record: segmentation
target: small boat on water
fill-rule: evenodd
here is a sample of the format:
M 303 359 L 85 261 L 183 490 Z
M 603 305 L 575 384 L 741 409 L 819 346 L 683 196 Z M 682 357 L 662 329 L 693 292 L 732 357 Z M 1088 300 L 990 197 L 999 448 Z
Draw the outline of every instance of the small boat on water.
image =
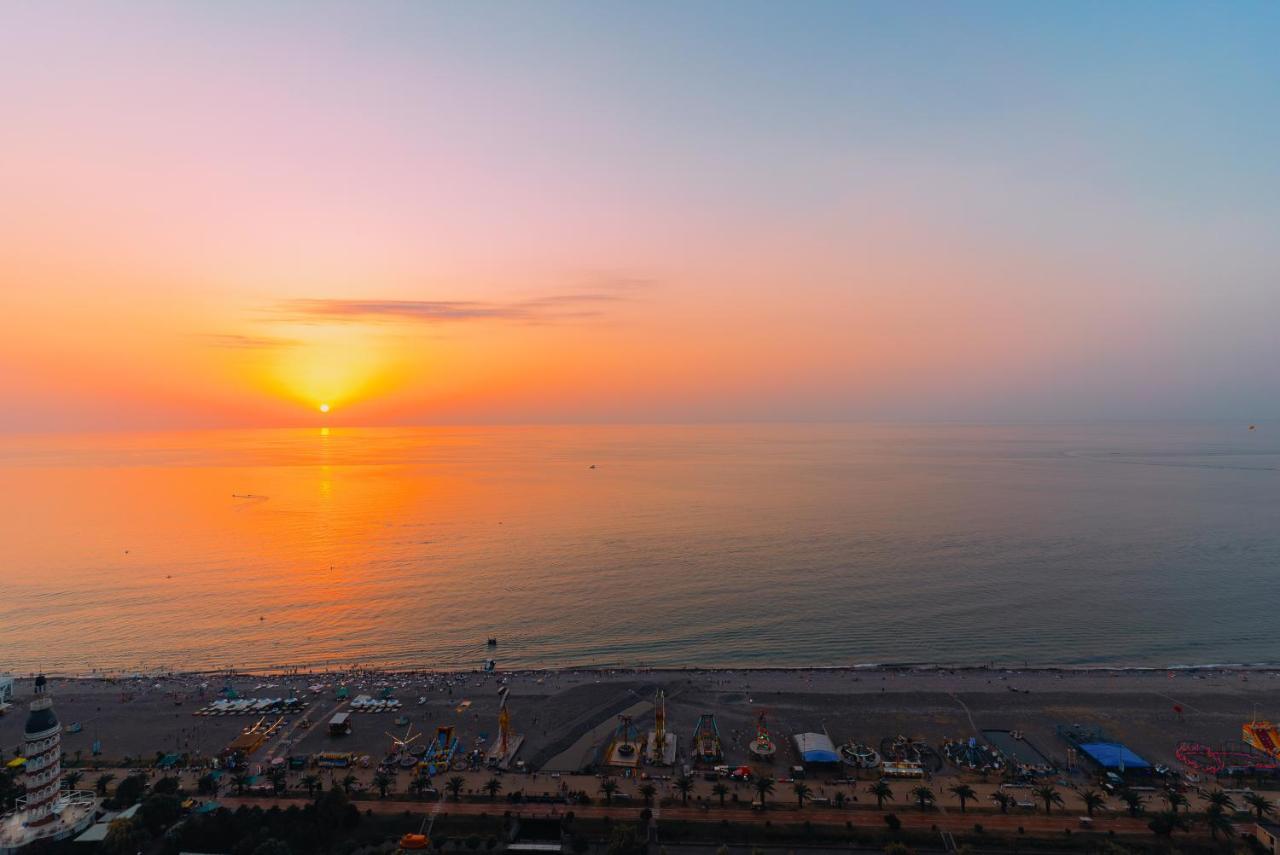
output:
M 483 670 L 488 673 L 490 673 L 494 671 L 496 667 L 496 660 L 492 659 L 489 659 L 485 661 Z
M 487 645 L 491 647 L 497 646 L 497 639 L 493 637 L 489 637 L 487 641 Z

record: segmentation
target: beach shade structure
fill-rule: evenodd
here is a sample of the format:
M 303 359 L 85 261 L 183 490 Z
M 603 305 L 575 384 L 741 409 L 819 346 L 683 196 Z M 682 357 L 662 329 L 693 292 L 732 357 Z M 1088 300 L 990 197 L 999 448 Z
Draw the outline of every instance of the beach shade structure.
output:
M 1146 771 L 1150 769 L 1150 764 L 1122 743 L 1100 742 L 1086 742 L 1078 744 L 1078 749 L 1098 765 L 1105 769 L 1118 771 Z
M 798 754 L 806 764 L 834 764 L 839 762 L 839 755 L 833 742 L 825 733 L 797 733 L 794 738 Z

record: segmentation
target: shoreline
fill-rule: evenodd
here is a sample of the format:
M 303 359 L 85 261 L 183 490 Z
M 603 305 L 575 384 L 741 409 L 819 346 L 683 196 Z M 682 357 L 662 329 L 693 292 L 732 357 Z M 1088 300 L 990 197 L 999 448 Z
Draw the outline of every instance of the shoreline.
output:
M 571 674 L 645 675 L 788 674 L 816 673 L 831 674 L 945 674 L 1098 675 L 1136 675 L 1166 672 L 1192 674 L 1199 672 L 1241 674 L 1280 672 L 1280 663 L 1227 663 L 1152 665 L 957 665 L 903 662 L 844 665 L 783 666 L 755 665 L 727 666 L 682 666 L 607 665 L 497 668 L 492 673 L 478 669 L 360 665 L 319 669 L 311 667 L 228 668 L 93 670 L 88 672 L 28 671 L 10 670 L 8 674 L 19 680 L 33 679 L 40 672 L 53 679 L 68 681 L 224 677 L 249 678 L 318 678 L 355 675 L 409 677 L 430 675 L 451 676 L 490 674 L 494 676 L 517 675 L 557 676 Z

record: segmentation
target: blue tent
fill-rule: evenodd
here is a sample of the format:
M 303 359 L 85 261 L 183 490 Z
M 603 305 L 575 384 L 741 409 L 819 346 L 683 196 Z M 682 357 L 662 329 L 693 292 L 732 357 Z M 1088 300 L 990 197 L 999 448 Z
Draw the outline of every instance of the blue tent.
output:
M 1108 742 L 1079 743 L 1079 749 L 1095 762 L 1104 768 L 1116 770 L 1146 770 L 1150 768 L 1150 764 L 1123 744 Z
M 801 733 L 794 736 L 798 752 L 804 763 L 821 764 L 829 764 L 838 763 L 840 758 L 830 738 L 824 734 L 816 733 Z

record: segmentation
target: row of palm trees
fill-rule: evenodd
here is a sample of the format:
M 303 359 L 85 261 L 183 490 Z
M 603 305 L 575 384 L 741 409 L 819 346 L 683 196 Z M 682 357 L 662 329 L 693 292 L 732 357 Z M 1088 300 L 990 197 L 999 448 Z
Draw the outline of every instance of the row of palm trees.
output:
M 1237 808 L 1229 794 L 1220 789 L 1207 794 L 1208 806 L 1205 813 L 1213 835 L 1230 828 L 1229 813 Z M 1036 800 L 1043 803 L 1046 815 L 1050 815 L 1054 808 L 1065 808 L 1065 800 L 1061 792 L 1053 785 L 1043 785 L 1032 790 Z M 1077 790 L 1080 801 L 1089 817 L 1106 807 L 1106 796 L 1094 789 Z M 1262 794 L 1250 792 L 1244 796 L 1245 802 L 1259 819 L 1275 813 L 1276 806 Z M 885 802 L 895 800 L 894 791 L 888 782 L 882 780 L 869 785 L 865 791 L 877 801 L 877 809 L 883 810 Z M 978 794 L 969 784 L 962 783 L 946 788 L 958 800 L 961 813 L 966 813 L 969 802 L 978 800 Z M 918 785 L 909 792 L 911 797 L 923 812 L 936 803 L 936 793 L 928 785 Z M 1144 809 L 1144 796 L 1131 789 L 1123 789 L 1118 795 L 1132 817 L 1139 815 Z M 1161 795 L 1168 805 L 1168 813 L 1176 815 L 1188 806 L 1187 797 L 1175 789 L 1165 789 Z M 752 783 L 762 805 L 777 787 L 770 777 L 759 777 Z M 1016 802 L 1016 797 L 999 790 L 991 795 L 992 802 L 1005 814 Z M 685 806 L 695 783 L 690 776 L 680 776 L 673 784 L 680 795 Z M 793 783 L 792 790 L 801 809 L 812 794 L 811 788 L 802 781 Z M 609 805 L 618 789 L 617 781 L 605 778 L 599 790 Z M 730 790 L 723 782 L 717 782 L 711 789 L 723 808 Z M 652 783 L 645 783 L 638 790 L 647 805 L 652 803 L 657 791 Z M 847 799 L 843 792 L 837 792 L 832 799 L 837 808 L 843 807 Z

